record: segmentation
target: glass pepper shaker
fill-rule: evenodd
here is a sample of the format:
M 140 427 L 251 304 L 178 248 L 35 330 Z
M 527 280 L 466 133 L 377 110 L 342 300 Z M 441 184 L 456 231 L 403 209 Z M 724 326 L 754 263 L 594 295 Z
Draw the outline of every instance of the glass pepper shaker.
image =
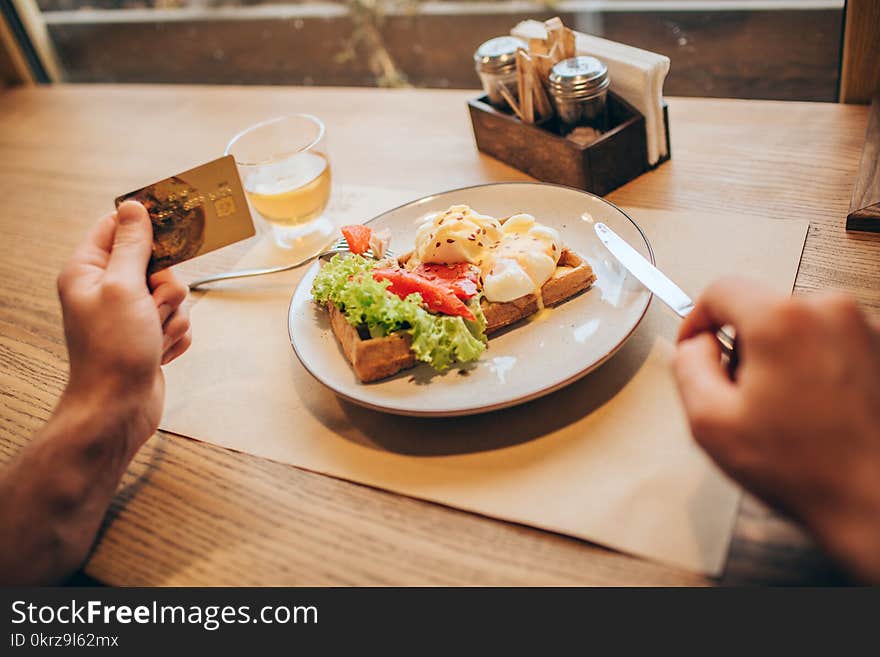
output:
M 599 131 L 607 131 L 607 113 L 606 108 L 607 92 L 610 82 L 606 65 L 598 59 L 588 56 L 578 56 L 558 62 L 551 70 L 547 84 L 547 89 L 558 118 L 560 129 L 563 135 L 580 126 L 589 126 Z

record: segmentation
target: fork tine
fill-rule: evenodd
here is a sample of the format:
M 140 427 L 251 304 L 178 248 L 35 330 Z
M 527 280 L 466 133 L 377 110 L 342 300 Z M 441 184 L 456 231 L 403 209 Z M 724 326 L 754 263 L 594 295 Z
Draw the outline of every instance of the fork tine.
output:
M 328 247 L 319 257 L 328 256 L 337 253 L 349 253 L 351 252 L 347 242 L 344 238 L 341 238 Z M 384 257 L 391 258 L 395 257 L 393 249 L 386 248 Z M 363 254 L 368 257 L 375 258 L 375 256 L 370 248 Z

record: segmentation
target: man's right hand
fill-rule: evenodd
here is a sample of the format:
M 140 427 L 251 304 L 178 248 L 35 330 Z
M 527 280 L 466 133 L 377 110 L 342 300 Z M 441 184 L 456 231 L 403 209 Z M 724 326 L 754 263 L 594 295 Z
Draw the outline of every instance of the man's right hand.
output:
M 146 210 L 141 204 L 127 200 L 117 211 L 100 219 L 68 261 L 58 279 L 70 365 L 70 378 L 60 405 L 95 409 L 95 413 L 126 427 L 125 436 L 118 439 L 122 459 L 126 463 L 157 428 L 164 400 L 164 380 L 161 367 L 183 353 L 192 341 L 188 313 L 183 304 L 187 290 L 170 269 L 159 271 L 148 278 L 146 273 L 152 247 L 152 227 Z
M 774 294 L 759 286 L 742 280 L 726 279 L 713 284 L 702 296 L 681 327 L 675 372 L 694 437 L 723 470 L 747 489 L 807 525 L 828 552 L 861 578 L 880 583 L 880 333 L 851 298 L 835 293 L 795 299 Z M 739 365 L 732 380 L 722 364 L 714 332 L 724 324 L 735 327 Z
M 117 211 L 100 219 L 70 259 L 58 279 L 70 364 L 69 383 L 50 419 L 12 463 L 0 472 L 0 585 L 55 583 L 76 569 L 87 556 L 110 501 L 131 458 L 157 428 L 164 399 L 164 378 L 160 367 L 185 352 L 191 341 L 190 323 L 183 303 L 187 288 L 167 269 L 146 278 L 153 233 L 146 209 L 136 202 L 125 202 Z

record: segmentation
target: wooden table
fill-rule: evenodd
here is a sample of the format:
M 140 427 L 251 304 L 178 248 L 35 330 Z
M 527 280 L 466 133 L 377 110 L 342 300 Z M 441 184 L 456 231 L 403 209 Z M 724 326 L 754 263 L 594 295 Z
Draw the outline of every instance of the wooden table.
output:
M 400 187 L 423 193 L 487 181 L 526 179 L 525 175 L 476 152 L 464 105 L 471 92 L 349 89 L 96 86 L 63 86 L 6 91 L 0 98 L 0 459 L 7 462 L 48 417 L 66 381 L 66 359 L 54 279 L 65 257 L 94 218 L 112 208 L 113 197 L 136 186 L 219 155 L 231 134 L 259 118 L 308 110 L 326 119 L 337 182 Z M 121 585 L 304 584 L 543 584 L 711 584 L 703 578 L 558 535 L 493 520 L 315 474 L 175 436 L 159 434 L 141 451 L 124 480 L 85 573 L 107 583 Z M 866 124 L 867 108 L 843 105 L 674 98 L 670 103 L 673 160 L 614 192 L 609 199 L 616 204 L 702 212 L 710 222 L 716 212 L 759 215 L 769 220 L 810 219 L 811 226 L 797 280 L 796 294 L 833 286 L 848 290 L 876 314 L 880 314 L 880 237 L 844 233 L 843 226 Z M 724 583 L 839 582 L 839 576 L 799 530 L 748 498 L 739 515 Z

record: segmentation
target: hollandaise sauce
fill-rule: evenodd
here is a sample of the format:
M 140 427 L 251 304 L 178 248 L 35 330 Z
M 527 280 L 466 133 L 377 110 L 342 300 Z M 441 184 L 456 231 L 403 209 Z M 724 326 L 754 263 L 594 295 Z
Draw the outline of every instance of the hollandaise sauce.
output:
M 506 302 L 530 294 L 535 294 L 538 300 L 539 309 L 544 309 L 541 289 L 554 273 L 561 253 L 561 239 L 556 231 L 540 224 L 531 215 L 518 214 L 510 217 L 503 223 L 501 239 L 486 255 L 481 265 L 484 279 L 484 293 L 490 301 Z
M 537 222 L 533 216 L 526 214 L 515 214 L 502 221 L 478 213 L 467 206 L 460 205 L 427 216 L 417 232 L 415 254 L 418 262 L 444 264 L 466 262 L 479 266 L 483 285 L 483 294 L 489 302 L 507 302 L 534 293 L 538 300 L 539 310 L 544 309 L 541 289 L 554 273 L 562 250 L 561 240 L 558 232 Z

